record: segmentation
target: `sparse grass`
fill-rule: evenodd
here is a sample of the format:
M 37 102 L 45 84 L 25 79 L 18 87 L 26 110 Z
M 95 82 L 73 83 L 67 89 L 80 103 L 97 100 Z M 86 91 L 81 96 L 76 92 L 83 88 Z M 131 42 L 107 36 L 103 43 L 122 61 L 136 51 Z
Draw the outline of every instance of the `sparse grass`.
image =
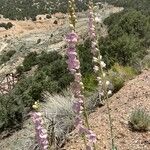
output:
M 148 131 L 150 128 L 150 115 L 143 109 L 136 109 L 138 110 L 133 111 L 130 117 L 129 124 L 132 130 L 135 131 L 139 131 L 143 132 L 144 131 Z
M 118 64 L 115 64 L 108 72 L 108 77 L 109 79 L 112 83 L 114 87 L 114 92 L 116 92 L 121 89 L 124 85 L 125 81 L 127 81 L 133 79 L 137 74 L 136 70 L 133 68 L 129 66 L 122 66 Z

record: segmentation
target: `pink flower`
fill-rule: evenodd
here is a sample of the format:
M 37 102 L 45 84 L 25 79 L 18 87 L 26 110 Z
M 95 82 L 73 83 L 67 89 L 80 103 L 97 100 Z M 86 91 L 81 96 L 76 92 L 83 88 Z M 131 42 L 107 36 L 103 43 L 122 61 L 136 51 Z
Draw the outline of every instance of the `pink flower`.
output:
M 74 102 L 73 107 L 73 109 L 76 114 L 80 114 L 83 109 L 82 104 L 83 106 L 83 101 L 81 100 L 77 100 L 79 101 Z
M 48 141 L 47 137 L 48 139 L 47 131 L 48 130 L 44 129 L 43 125 L 44 123 L 42 118 L 42 114 L 39 112 L 31 112 L 30 115 L 31 113 L 31 117 L 35 125 L 36 136 L 39 146 L 41 150 L 47 150 L 48 148 Z
M 90 130 L 87 132 L 89 132 L 87 136 L 89 140 L 90 143 L 96 143 L 96 134 L 92 133 L 94 132 Z
M 78 115 L 76 115 L 75 120 L 75 124 L 74 122 L 75 127 L 79 126 L 79 124 L 82 124 L 82 120 L 80 116 Z
M 66 41 L 69 43 L 76 43 L 78 41 L 78 37 L 76 33 L 73 31 L 66 36 Z
M 74 70 L 76 70 L 80 68 L 80 64 L 79 60 L 76 59 L 76 57 L 73 61 L 70 57 L 67 62 L 68 66 L 68 70 L 69 69 L 71 73 L 74 73 Z

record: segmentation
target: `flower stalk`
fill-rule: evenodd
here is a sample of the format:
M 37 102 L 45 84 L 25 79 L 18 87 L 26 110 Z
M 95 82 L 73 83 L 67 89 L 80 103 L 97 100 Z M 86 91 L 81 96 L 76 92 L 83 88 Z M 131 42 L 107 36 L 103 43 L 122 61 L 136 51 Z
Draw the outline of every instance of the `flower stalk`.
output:
M 98 39 L 99 37 L 95 34 L 99 31 L 96 31 L 96 22 L 94 12 L 93 0 L 89 0 L 89 34 L 91 41 L 91 52 L 93 55 L 93 61 L 94 65 L 93 69 L 95 73 L 97 82 L 99 87 L 98 90 L 99 94 L 99 98 L 102 102 L 103 103 L 107 103 L 106 104 L 108 115 L 109 124 L 111 137 L 111 148 L 112 150 L 116 150 L 114 139 L 113 128 L 112 118 L 111 115 L 110 108 L 108 100 L 109 95 L 111 95 L 113 91 L 109 90 L 109 86 L 110 82 L 106 80 L 106 74 L 104 70 L 104 69 L 106 66 L 106 65 L 102 59 L 102 57 L 100 53 L 100 51 L 98 47 Z M 103 101 L 102 101 L 102 97 L 103 97 Z
M 75 24 L 77 20 L 76 21 L 75 11 L 75 7 L 74 0 L 70 0 L 68 1 L 69 13 L 70 31 L 70 32 L 66 37 L 66 41 L 68 46 L 67 51 L 68 61 L 67 59 L 68 68 L 71 73 L 74 77 L 74 81 L 72 84 L 72 91 L 74 95 L 75 100 L 73 105 L 73 109 L 75 113 L 75 126 L 78 131 L 79 134 L 84 138 L 84 142 L 87 150 L 92 150 L 92 148 L 94 144 L 96 141 L 96 135 L 90 130 L 90 126 L 88 120 L 88 116 L 85 105 L 85 98 L 83 93 L 84 89 L 84 86 L 82 80 L 82 76 L 80 70 L 80 63 L 78 55 L 76 51 L 76 45 L 78 41 L 78 36 L 76 32 L 75 31 Z M 82 117 L 83 115 L 83 119 Z
M 35 126 L 36 136 L 35 136 L 39 146 L 40 150 L 48 150 L 48 146 L 49 148 L 48 144 L 49 144 L 48 140 L 48 136 L 47 131 L 44 127 L 44 122 L 42 116 L 42 114 L 40 112 L 36 111 L 30 113 L 32 119 Z M 35 104 L 34 103 L 33 108 L 37 110 L 38 108 L 38 104 L 36 101 Z

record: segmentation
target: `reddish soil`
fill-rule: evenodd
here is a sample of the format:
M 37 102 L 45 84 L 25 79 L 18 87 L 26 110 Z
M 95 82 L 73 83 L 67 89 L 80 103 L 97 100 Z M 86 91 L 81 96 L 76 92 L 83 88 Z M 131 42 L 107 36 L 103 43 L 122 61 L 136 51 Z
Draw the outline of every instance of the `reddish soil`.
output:
M 134 79 L 129 81 L 120 91 L 112 96 L 109 100 L 113 122 L 113 126 L 115 135 L 115 142 L 118 149 L 119 150 L 150 150 L 150 131 L 145 133 L 139 132 L 134 132 L 130 130 L 128 123 L 131 112 L 137 108 L 143 108 L 147 110 L 148 111 L 150 111 L 150 71 L 146 70 L 148 71 L 143 71 L 143 73 Z M 110 138 L 108 122 L 108 116 L 106 106 L 103 107 L 96 110 L 97 111 L 90 115 L 90 119 L 89 119 L 91 127 L 97 135 L 97 150 L 110 150 Z M 68 150 L 83 150 L 84 146 L 82 140 L 77 136 L 79 135 L 72 136 L 70 142 L 66 145 L 65 149 Z

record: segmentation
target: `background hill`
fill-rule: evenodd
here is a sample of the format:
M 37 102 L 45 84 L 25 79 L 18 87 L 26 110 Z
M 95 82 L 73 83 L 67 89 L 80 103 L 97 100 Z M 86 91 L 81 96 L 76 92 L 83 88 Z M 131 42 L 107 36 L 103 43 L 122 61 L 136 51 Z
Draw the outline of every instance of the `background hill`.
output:
M 150 14 L 150 8 L 149 10 L 150 6 L 150 1 L 148 0 L 102 0 L 101 1 L 105 2 L 109 2 L 108 3 L 113 5 L 122 7 L 126 8 L 135 9 L 139 11 L 141 11 L 145 14 Z M 96 0 L 96 1 L 100 1 L 100 0 Z
M 34 20 L 37 15 L 40 14 L 46 14 L 60 12 L 66 13 L 67 11 L 67 0 L 32 0 L 0 0 L 0 14 L 4 15 L 5 18 L 15 19 L 24 20 L 25 16 L 27 19 L 31 18 Z M 86 4 L 78 0 L 76 1 L 77 11 L 85 10 L 87 8 Z

